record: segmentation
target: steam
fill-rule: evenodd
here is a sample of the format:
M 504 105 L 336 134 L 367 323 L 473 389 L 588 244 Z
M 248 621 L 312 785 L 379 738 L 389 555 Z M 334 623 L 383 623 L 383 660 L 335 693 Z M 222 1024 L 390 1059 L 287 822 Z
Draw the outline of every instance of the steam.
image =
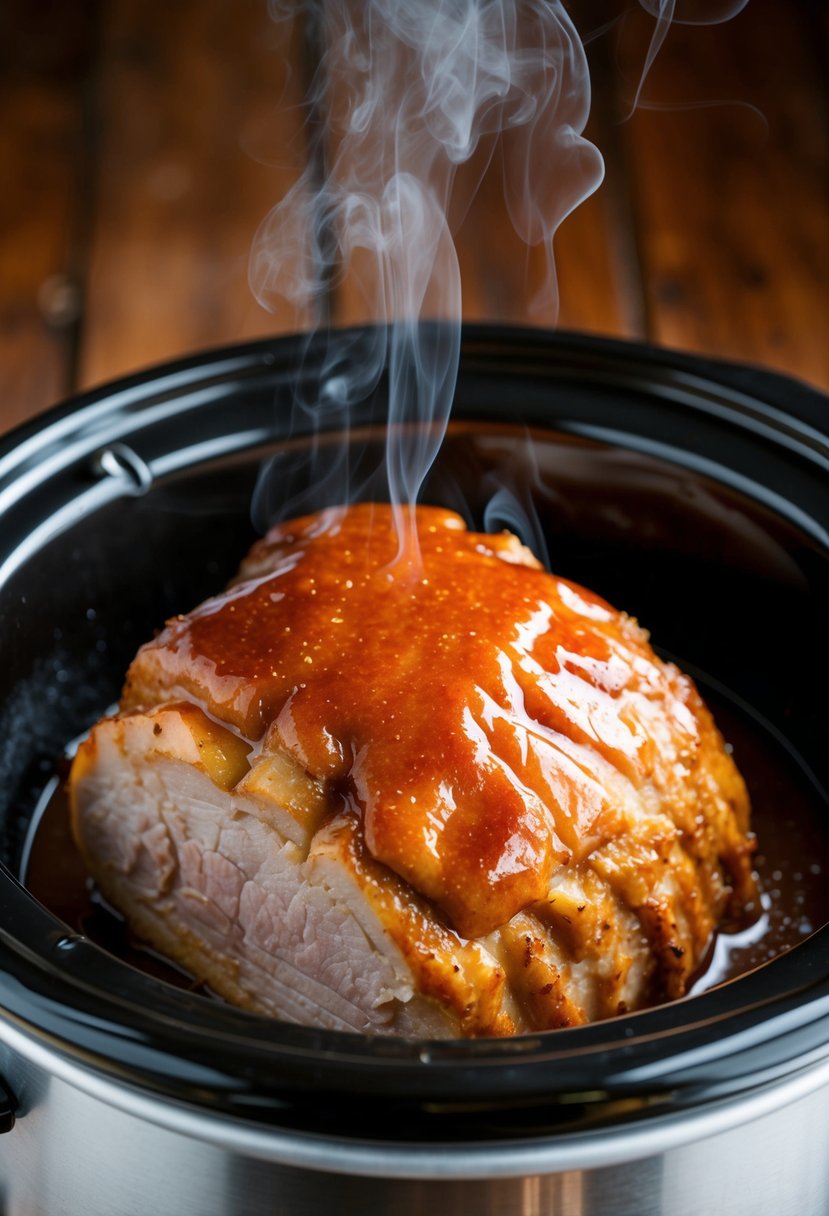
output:
M 547 257 L 546 307 L 558 303 L 552 239 L 564 218 L 601 183 L 604 165 L 597 149 L 583 137 L 591 94 L 586 56 L 575 26 L 559 0 L 270 0 L 273 19 L 304 18 L 320 38 L 319 54 L 308 97 L 309 114 L 317 116 L 317 158 L 260 225 L 250 257 L 250 285 L 265 308 L 285 300 L 298 317 L 325 316 L 330 291 L 349 301 L 350 310 L 377 327 L 360 333 L 327 329 L 308 339 L 321 370 L 313 394 L 296 387 L 292 434 L 317 435 L 310 447 L 310 466 L 297 470 L 295 451 L 263 470 L 254 500 L 254 521 L 263 528 L 280 518 L 369 496 L 387 496 L 393 507 L 401 556 L 417 559 L 413 510 L 445 434 L 457 378 L 462 304 L 460 272 L 448 216 L 458 169 L 478 153 L 487 172 L 502 165 L 505 202 L 513 227 L 529 246 L 541 245 Z M 725 21 L 743 8 L 748 0 L 639 0 L 655 22 L 634 103 L 672 20 L 692 24 Z M 347 440 L 353 408 L 376 392 L 387 374 L 388 407 L 383 488 Z M 540 531 L 517 494 L 496 486 L 488 523 L 508 522 L 527 538 Z
M 748 0 L 640 0 L 641 6 L 659 21 L 669 23 L 673 21 L 680 24 L 697 25 L 716 25 L 730 20 L 746 7 Z
M 347 356 L 348 340 L 331 331 L 324 363 L 328 375 L 319 400 L 299 407 L 321 427 L 330 425 L 331 410 L 345 414 L 349 404 L 373 390 L 388 367 L 387 490 L 396 513 L 401 551 L 412 541 L 411 513 L 445 433 L 456 381 L 460 345 L 461 285 L 457 258 L 447 216 L 456 172 L 485 142 L 489 156 L 499 138 L 508 215 L 520 236 L 530 245 L 542 244 L 549 260 L 548 291 L 556 293 L 551 239 L 560 223 L 601 181 L 604 166 L 597 150 L 581 136 L 589 113 L 590 88 L 585 51 L 567 12 L 558 0 L 365 0 L 322 0 L 313 11 L 326 43 L 312 85 L 310 104 L 330 116 L 322 180 L 313 164 L 261 225 L 252 252 L 250 278 L 255 297 L 267 308 L 282 297 L 301 314 L 336 286 L 380 327 L 370 352 L 361 346 L 359 366 Z M 298 5 L 282 1 L 271 6 L 274 17 L 293 16 Z
M 655 18 L 655 27 L 648 47 L 631 108 L 631 114 L 641 102 L 641 95 L 647 77 L 672 23 L 692 25 L 715 25 L 729 20 L 746 7 L 748 0 L 640 0 L 641 7 Z

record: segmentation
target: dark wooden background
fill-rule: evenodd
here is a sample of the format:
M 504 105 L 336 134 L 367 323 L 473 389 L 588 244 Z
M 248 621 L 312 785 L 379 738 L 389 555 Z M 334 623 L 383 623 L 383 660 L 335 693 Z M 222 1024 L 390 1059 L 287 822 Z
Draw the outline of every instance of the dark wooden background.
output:
M 252 299 L 247 282 L 247 256 L 258 224 L 299 173 L 309 152 L 302 111 L 301 30 L 271 25 L 265 0 L 0 0 L 0 429 L 25 419 L 72 391 L 169 357 L 225 342 L 295 329 L 298 319 L 288 312 L 266 313 Z M 829 7 L 818 1 L 754 0 L 731 22 L 708 28 L 674 27 L 645 86 L 647 105 L 623 122 L 652 24 L 633 4 L 615 26 L 589 43 L 595 99 L 589 132 L 605 154 L 608 175 L 600 191 L 563 223 L 556 240 L 562 327 L 627 336 L 770 366 L 829 389 Z M 458 236 L 467 318 L 552 325 L 553 315 L 528 316 L 528 285 L 542 272 L 539 252 L 521 250 L 508 228 L 498 192 L 487 184 Z M 611 3 L 573 0 L 569 10 L 587 35 L 607 18 Z M 335 321 L 356 319 L 344 294 L 332 302 Z

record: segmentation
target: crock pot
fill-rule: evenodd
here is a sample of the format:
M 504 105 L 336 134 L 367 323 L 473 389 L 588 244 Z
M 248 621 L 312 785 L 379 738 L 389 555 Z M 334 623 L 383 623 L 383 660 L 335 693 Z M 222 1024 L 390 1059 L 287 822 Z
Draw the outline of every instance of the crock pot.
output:
M 326 338 L 290 337 L 199 355 L 86 394 L 5 438 L 0 446 L 0 1011 L 0 1207 L 9 1216 L 59 1213 L 110 1216 L 319 1213 L 481 1213 L 581 1216 L 825 1213 L 829 1206 L 829 927 L 763 966 L 698 996 L 604 1023 L 505 1041 L 417 1042 L 337 1034 L 260 1019 L 138 972 L 56 918 L 17 881 L 24 839 L 38 796 L 66 745 L 114 701 L 133 650 L 166 619 L 222 586 L 251 541 L 250 498 L 264 459 L 277 480 L 269 501 L 301 502 L 317 477 L 306 455 L 326 444 L 349 448 L 359 495 L 377 494 L 370 472 L 383 443 L 383 380 L 344 419 L 331 414 L 320 437 L 289 426 L 296 397 L 323 398 Z M 829 401 L 805 386 L 771 373 L 594 337 L 477 327 L 465 330 L 453 421 L 424 498 L 464 509 L 471 524 L 492 523 L 493 486 L 511 484 L 544 535 L 553 569 L 589 585 L 646 622 L 660 648 L 732 695 L 785 747 L 816 799 L 826 800 L 826 630 L 829 599 Z M 349 357 L 359 361 L 368 330 L 349 335 Z

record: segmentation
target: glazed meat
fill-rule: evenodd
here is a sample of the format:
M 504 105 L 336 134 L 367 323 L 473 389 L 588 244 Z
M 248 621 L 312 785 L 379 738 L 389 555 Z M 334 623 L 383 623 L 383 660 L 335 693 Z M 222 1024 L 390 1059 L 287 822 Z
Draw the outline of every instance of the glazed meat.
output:
M 140 936 L 235 1004 L 292 1021 L 355 1031 L 444 1037 L 512 1034 L 578 1024 L 682 995 L 722 919 L 738 917 L 754 899 L 746 788 L 691 680 L 655 655 L 638 623 L 579 586 L 549 574 L 513 536 L 472 534 L 451 511 L 422 507 L 415 514 L 418 545 L 400 546 L 390 507 L 365 504 L 281 524 L 253 548 L 229 590 L 179 618 L 140 650 L 129 671 L 119 713 L 99 723 L 77 753 L 70 783 L 74 835 L 96 884 Z

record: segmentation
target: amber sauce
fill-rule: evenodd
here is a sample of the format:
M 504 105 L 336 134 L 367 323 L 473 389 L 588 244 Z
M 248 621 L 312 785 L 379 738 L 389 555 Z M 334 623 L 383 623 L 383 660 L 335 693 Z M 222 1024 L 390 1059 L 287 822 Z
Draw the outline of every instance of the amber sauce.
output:
M 748 714 L 702 685 L 701 689 L 750 788 L 754 827 L 759 843 L 755 859 L 763 911 L 749 926 L 733 933 L 719 932 L 691 990 L 695 994 L 747 972 L 795 946 L 829 921 L 829 827 L 827 808 L 783 745 Z M 20 877 L 30 892 L 57 917 L 130 965 L 182 988 L 199 988 L 198 982 L 137 942 L 120 915 L 107 906 L 93 890 L 71 836 L 63 773 L 56 774 L 46 788 L 33 818 L 23 853 Z
M 128 671 L 121 708 L 143 711 L 167 696 L 190 699 L 267 752 L 285 752 L 314 779 L 342 790 L 372 857 L 405 880 L 462 938 L 479 939 L 511 922 L 520 911 L 547 900 L 553 875 L 564 864 L 577 876 L 588 854 L 631 822 L 626 796 L 611 794 L 600 773 L 609 771 L 636 790 L 648 782 L 670 804 L 669 816 L 687 830 L 710 803 L 704 773 L 718 770 L 716 795 L 733 805 L 722 831 L 740 842 L 746 795 L 692 686 L 671 666 L 658 662 L 641 627 L 591 591 L 550 573 L 511 534 L 471 532 L 457 513 L 423 504 L 401 537 L 388 503 L 357 503 L 339 511 L 311 515 L 276 526 L 243 563 L 240 581 L 227 592 L 172 620 L 136 657 Z M 646 928 L 658 965 L 657 991 L 675 994 L 683 982 L 691 939 L 674 953 L 668 925 Z M 740 904 L 753 895 L 746 851 L 739 846 L 728 864 Z M 694 931 L 694 959 L 710 933 L 710 911 L 688 877 L 703 919 Z M 692 863 L 702 874 L 712 861 L 710 840 Z M 602 1005 L 608 1014 L 619 1006 L 609 980 Z M 82 769 L 95 748 L 83 750 Z M 663 856 L 654 839 L 652 857 Z

